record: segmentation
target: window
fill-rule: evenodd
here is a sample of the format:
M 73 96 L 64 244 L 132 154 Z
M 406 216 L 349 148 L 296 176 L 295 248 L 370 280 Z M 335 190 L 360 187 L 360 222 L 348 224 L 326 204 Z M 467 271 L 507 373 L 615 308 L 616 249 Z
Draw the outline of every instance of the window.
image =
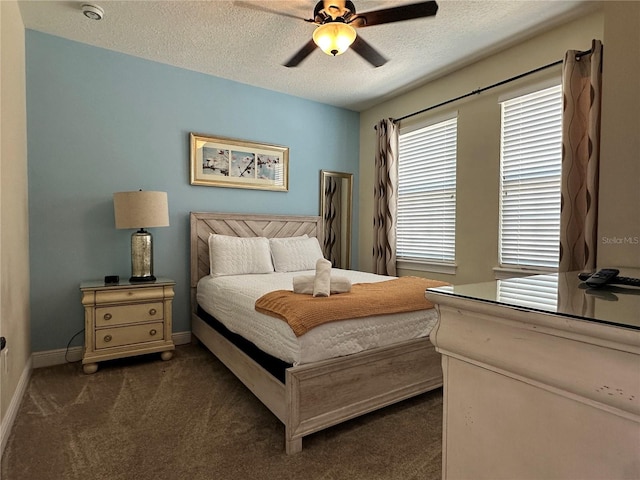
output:
M 547 269 L 558 268 L 559 258 L 561 161 L 562 141 L 562 87 L 558 85 L 502 102 L 501 155 L 500 247 L 500 267 Z
M 449 119 L 410 131 L 402 132 L 399 137 L 397 236 L 396 255 L 399 266 L 409 266 L 415 268 L 415 264 L 446 265 L 452 266 L 455 259 L 456 162 L 457 136 L 457 117 Z M 442 272 L 455 273 L 446 269 Z

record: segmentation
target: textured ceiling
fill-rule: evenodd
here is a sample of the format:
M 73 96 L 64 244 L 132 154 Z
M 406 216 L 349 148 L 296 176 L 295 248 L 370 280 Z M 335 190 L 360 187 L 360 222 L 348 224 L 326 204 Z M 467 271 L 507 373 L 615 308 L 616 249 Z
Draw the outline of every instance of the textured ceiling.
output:
M 374 68 L 351 50 L 338 57 L 330 57 L 317 49 L 295 69 L 281 66 L 310 39 L 315 26 L 302 20 L 313 16 L 314 0 L 192 1 L 27 1 L 19 2 L 25 27 L 80 42 L 244 83 L 358 111 L 366 109 L 385 99 L 509 46 L 528 37 L 599 8 L 601 2 L 578 0 L 484 0 L 480 1 L 438 0 L 439 8 L 437 16 L 358 29 L 358 34 L 390 60 L 382 67 Z M 353 0 L 359 13 L 416 2 L 385 0 Z M 106 11 L 101 21 L 88 20 L 82 13 L 81 6 L 84 2 L 99 5 Z

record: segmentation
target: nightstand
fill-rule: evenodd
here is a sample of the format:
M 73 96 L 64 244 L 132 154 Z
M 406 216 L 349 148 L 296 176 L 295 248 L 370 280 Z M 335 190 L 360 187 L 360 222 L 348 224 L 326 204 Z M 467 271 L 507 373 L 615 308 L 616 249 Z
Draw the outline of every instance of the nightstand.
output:
M 144 354 L 161 352 L 161 360 L 168 360 L 172 358 L 175 347 L 172 338 L 172 305 L 175 281 L 167 278 L 158 278 L 155 282 L 143 283 L 132 283 L 125 281 L 115 285 L 105 285 L 103 281 L 89 281 L 81 283 L 82 301 L 85 311 L 85 346 L 82 362 L 85 374 L 95 373 L 99 367 L 96 362 Z

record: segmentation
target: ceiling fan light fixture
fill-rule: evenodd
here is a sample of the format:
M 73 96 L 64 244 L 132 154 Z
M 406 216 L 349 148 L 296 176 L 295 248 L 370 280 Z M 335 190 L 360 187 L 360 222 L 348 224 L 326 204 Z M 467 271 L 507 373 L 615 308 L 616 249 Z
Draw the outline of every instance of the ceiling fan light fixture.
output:
M 335 56 L 344 53 L 356 39 L 356 33 L 355 29 L 346 23 L 338 22 L 329 22 L 317 27 L 313 34 L 313 39 L 317 46 L 324 52 L 329 55 Z

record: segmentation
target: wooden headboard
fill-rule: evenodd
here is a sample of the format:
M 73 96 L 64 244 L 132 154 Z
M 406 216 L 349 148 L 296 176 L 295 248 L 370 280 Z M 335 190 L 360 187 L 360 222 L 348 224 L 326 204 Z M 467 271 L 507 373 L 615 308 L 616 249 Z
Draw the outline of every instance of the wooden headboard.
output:
M 267 215 L 199 212 L 191 212 L 190 217 L 190 281 L 192 304 L 192 308 L 195 308 L 195 288 L 200 278 L 210 273 L 208 240 L 210 233 L 241 237 L 260 237 L 275 238 L 295 236 L 306 234 L 313 237 L 322 238 L 322 216 Z

